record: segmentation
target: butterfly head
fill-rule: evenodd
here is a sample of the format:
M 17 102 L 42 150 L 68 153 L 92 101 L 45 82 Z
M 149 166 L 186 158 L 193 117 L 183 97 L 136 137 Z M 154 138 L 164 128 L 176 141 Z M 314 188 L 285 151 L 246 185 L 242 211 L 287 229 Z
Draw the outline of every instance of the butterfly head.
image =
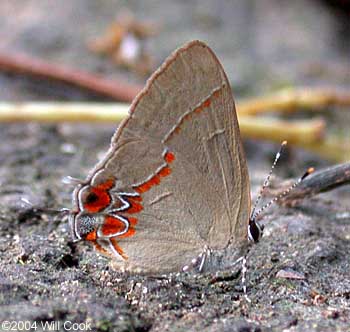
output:
M 259 241 L 263 235 L 264 225 L 260 225 L 255 219 L 256 218 L 252 217 L 249 219 L 248 232 L 248 239 L 256 243 L 259 242 Z
M 272 199 L 256 211 L 256 209 L 261 199 L 265 189 L 269 186 L 270 178 L 275 167 L 282 153 L 284 148 L 287 144 L 287 141 L 283 141 L 279 150 L 271 167 L 270 171 L 263 184 L 255 202 L 249 219 L 248 232 L 248 237 L 250 241 L 259 242 L 260 238 L 262 237 L 263 233 L 264 226 L 259 224 L 257 220 L 258 216 L 265 210 L 273 204 L 285 196 L 291 191 L 297 187 L 305 178 L 314 172 L 314 168 L 310 168 L 296 181 L 287 189 L 277 196 Z

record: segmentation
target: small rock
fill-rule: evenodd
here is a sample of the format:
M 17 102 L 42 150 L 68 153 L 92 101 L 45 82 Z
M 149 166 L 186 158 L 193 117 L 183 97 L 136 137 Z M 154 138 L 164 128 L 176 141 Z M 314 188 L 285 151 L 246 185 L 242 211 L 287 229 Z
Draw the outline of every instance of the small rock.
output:
M 304 274 L 301 273 L 297 271 L 290 269 L 283 269 L 279 271 L 278 272 L 276 275 L 277 278 L 291 279 L 304 280 L 305 278 Z

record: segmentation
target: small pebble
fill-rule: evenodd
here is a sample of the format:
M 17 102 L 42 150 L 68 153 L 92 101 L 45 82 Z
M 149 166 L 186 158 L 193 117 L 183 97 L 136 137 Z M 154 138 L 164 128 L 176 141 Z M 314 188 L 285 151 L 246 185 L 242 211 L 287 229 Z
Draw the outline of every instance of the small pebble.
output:
M 291 269 L 281 269 L 276 275 L 277 278 L 291 279 L 304 280 L 305 278 L 304 274 L 301 273 Z

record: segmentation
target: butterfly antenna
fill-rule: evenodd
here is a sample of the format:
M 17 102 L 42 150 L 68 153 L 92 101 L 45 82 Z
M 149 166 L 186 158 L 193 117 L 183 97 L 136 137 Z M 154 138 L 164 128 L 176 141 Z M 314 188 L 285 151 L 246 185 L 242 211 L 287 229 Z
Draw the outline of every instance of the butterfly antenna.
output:
M 263 206 L 257 211 L 253 217 L 254 219 L 259 215 L 266 209 L 272 205 L 274 203 L 282 198 L 287 195 L 295 188 L 308 176 L 314 172 L 314 168 L 311 167 L 296 181 L 287 189 L 277 196 L 275 197 Z
M 250 218 L 250 220 L 255 220 L 257 215 L 260 213 L 255 213 L 255 211 L 262 197 L 262 195 L 264 191 L 269 184 L 271 176 L 278 161 L 282 153 L 284 148 L 287 144 L 287 141 L 283 141 L 281 144 L 280 148 L 276 155 L 273 163 L 271 167 L 270 171 L 265 180 L 260 190 L 259 194 L 254 203 Z

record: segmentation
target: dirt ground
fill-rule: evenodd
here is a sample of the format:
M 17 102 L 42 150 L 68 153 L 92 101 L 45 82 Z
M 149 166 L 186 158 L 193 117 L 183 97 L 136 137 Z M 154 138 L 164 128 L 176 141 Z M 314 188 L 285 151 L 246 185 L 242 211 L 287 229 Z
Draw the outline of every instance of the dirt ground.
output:
M 36 123 L 0 124 L 0 321 L 36 321 L 38 331 L 44 330 L 42 323 L 60 322 L 56 330 L 64 330 L 63 322 L 84 323 L 94 331 L 142 332 L 171 331 L 224 331 L 350 331 L 350 197 L 349 186 L 306 200 L 294 208 L 274 207 L 265 214 L 263 222 L 266 226 L 264 238 L 253 248 L 248 264 L 248 293 L 251 303 L 245 303 L 240 283 L 240 273 L 184 274 L 165 276 L 131 276 L 112 270 L 107 259 L 94 252 L 88 245 L 71 243 L 67 222 L 45 212 L 45 208 L 71 207 L 71 188 L 60 181 L 65 175 L 82 178 L 108 148 L 110 138 L 117 125 L 65 124 L 40 125 Z M 101 33 L 120 10 L 126 7 L 140 18 L 158 23 L 161 27 L 160 33 L 149 40 L 148 47 L 158 64 L 176 47 L 191 39 L 204 39 L 217 53 L 225 66 L 236 96 L 249 96 L 291 85 L 329 85 L 350 86 L 348 22 L 350 17 L 340 16 L 323 2 L 299 0 L 292 3 L 269 0 L 255 1 L 148 1 L 141 4 L 135 1 L 85 0 L 66 2 L 64 8 L 60 2 L 29 0 L 25 2 L 16 0 L 0 2 L 1 50 L 23 52 L 49 60 L 132 82 L 143 83 L 143 79 L 125 70 L 117 69 L 109 62 L 88 52 L 85 45 L 87 40 Z M 87 93 L 62 85 L 0 73 L 1 101 L 52 100 L 97 100 Z M 245 140 L 245 148 L 248 159 L 253 195 L 257 192 L 277 149 L 274 144 Z M 277 173 L 280 178 L 296 177 L 310 166 L 321 168 L 332 163 L 307 152 L 291 149 L 281 162 Z M 340 111 L 327 118 L 334 130 L 346 130 L 349 126 L 349 116 Z M 288 272 L 299 279 L 287 279 L 280 276 Z M 21 198 L 29 199 L 33 207 L 24 203 Z

